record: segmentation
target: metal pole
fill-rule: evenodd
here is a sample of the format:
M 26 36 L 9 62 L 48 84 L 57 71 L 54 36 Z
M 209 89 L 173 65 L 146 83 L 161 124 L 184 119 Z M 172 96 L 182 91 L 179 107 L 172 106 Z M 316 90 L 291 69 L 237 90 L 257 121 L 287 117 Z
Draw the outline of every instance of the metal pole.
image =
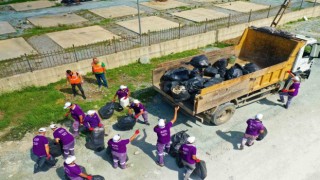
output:
M 304 0 L 302 0 L 300 6 L 299 10 L 303 9 L 302 8 L 302 7 Z
M 270 4 L 267 16 L 267 19 L 269 17 L 271 8 L 271 6 Z
M 117 53 L 116 40 L 114 35 L 113 37 L 113 41 L 115 52 L 116 53 Z
M 140 13 L 139 0 L 137 0 L 137 4 L 138 14 L 138 18 L 139 30 L 140 40 L 140 44 L 142 44 L 141 30 L 141 26 Z
M 30 71 L 33 72 L 33 70 L 29 61 L 27 57 L 27 56 L 26 52 L 24 55 L 29 67 Z
M 315 2 L 314 2 L 313 6 L 314 8 L 317 2 L 317 0 L 315 0 Z
M 148 34 L 149 46 L 151 45 L 150 34 L 150 30 L 148 30 Z
M 251 20 L 252 9 L 251 8 L 248 20 L 249 23 Z
M 207 23 L 208 19 L 206 17 L 205 28 L 204 33 L 208 32 L 207 31 Z
M 76 53 L 74 43 L 73 46 L 73 50 L 76 62 L 78 62 L 78 59 Z
M 231 15 L 231 14 L 230 12 L 228 19 L 228 29 L 230 27 Z
M 181 23 L 179 23 L 179 40 L 181 36 Z

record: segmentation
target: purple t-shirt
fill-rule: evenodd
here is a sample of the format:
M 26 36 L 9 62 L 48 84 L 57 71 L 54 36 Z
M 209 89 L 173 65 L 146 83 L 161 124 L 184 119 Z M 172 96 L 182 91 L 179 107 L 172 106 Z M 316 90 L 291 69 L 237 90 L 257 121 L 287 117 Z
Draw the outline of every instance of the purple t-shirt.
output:
M 75 164 L 71 165 L 66 165 L 68 164 L 64 163 L 64 169 L 67 176 L 72 180 L 76 180 L 76 179 L 78 180 L 79 178 L 84 179 L 80 176 L 78 175 L 82 173 L 80 166 L 79 166 Z
M 194 155 L 196 155 L 196 151 L 197 151 L 195 146 L 191 144 L 185 144 L 181 145 L 181 146 L 179 150 L 181 153 L 181 157 L 182 159 L 190 164 L 195 164 L 195 160 L 191 157 Z
M 45 145 L 49 143 L 47 138 L 45 136 L 41 135 L 38 135 L 33 138 L 33 153 L 39 157 L 41 157 L 46 156 Z
M 157 142 L 162 144 L 166 144 L 170 142 L 170 129 L 172 126 L 172 122 L 168 122 L 165 126 L 164 128 L 159 128 L 161 127 L 157 126 L 154 128 L 154 132 L 158 133 L 157 134 L 158 139 Z
M 293 92 L 289 92 L 287 93 L 291 96 L 297 96 L 298 94 L 299 89 L 300 87 L 300 83 L 299 82 L 295 82 L 289 87 L 289 91 L 291 89 L 295 89 L 295 91 Z
M 264 127 L 261 121 L 253 119 L 249 119 L 248 121 L 247 119 L 247 123 L 248 125 L 245 133 L 253 136 L 258 136 L 260 132 L 260 130 L 263 130 L 264 128 Z
M 85 116 L 83 125 L 87 128 L 91 128 L 89 127 L 95 128 L 99 126 L 100 120 L 100 119 L 97 113 L 95 113 L 92 117 L 89 115 Z
M 74 138 L 66 129 L 59 127 L 61 128 L 57 128 L 54 132 L 53 135 L 55 139 L 58 138 L 59 138 L 63 145 L 66 145 L 72 142 L 73 140 L 74 142 Z
M 112 151 L 119 153 L 126 153 L 127 150 L 126 145 L 130 143 L 130 140 L 128 139 L 121 140 L 118 142 L 114 142 L 111 138 L 108 142 L 108 146 L 110 146 Z
M 83 111 L 80 107 L 79 105 L 75 104 L 75 108 L 73 110 L 71 107 L 70 111 L 71 115 L 75 121 L 81 122 L 80 121 L 79 117 L 81 114 L 84 119 L 85 115 Z
M 140 103 L 139 104 L 137 107 L 133 102 L 130 106 L 130 108 L 134 110 L 135 114 L 139 114 L 142 108 L 143 111 L 146 111 L 145 107 Z
M 129 89 L 127 88 L 126 88 L 122 90 L 120 89 L 116 92 L 116 96 L 117 95 L 119 100 L 124 97 L 128 96 Z

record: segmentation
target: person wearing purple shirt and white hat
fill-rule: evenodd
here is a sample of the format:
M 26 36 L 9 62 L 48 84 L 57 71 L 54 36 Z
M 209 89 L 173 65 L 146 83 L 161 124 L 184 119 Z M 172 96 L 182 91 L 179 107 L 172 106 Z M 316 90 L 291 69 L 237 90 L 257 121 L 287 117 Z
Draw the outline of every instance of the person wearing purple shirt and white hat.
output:
M 80 124 L 83 124 L 83 120 L 85 116 L 84 112 L 83 111 L 80 107 L 80 106 L 76 104 L 72 104 L 71 102 L 66 102 L 64 108 L 65 109 L 69 109 L 69 111 L 65 114 L 65 118 L 66 116 L 67 118 L 70 113 L 74 120 L 73 127 L 73 133 L 74 137 L 80 136 L 79 135 L 79 128 Z
M 171 136 L 170 133 L 170 129 L 177 119 L 177 113 L 179 109 L 179 106 L 177 106 L 173 109 L 175 109 L 174 116 L 172 120 L 166 124 L 164 119 L 159 119 L 158 124 L 158 125 L 154 127 L 154 132 L 158 133 L 157 134 L 157 145 L 156 145 L 159 158 L 157 164 L 162 167 L 164 166 L 164 150 L 165 148 L 167 152 L 169 152 L 170 146 L 170 140 Z
M 87 174 L 84 172 L 83 171 L 80 166 L 75 163 L 76 157 L 74 156 L 71 156 L 67 157 L 64 163 L 64 168 L 66 176 L 71 180 L 84 180 L 82 179 L 92 180 L 93 178 L 92 176 Z
M 54 166 L 56 164 L 57 160 L 54 159 L 50 154 L 49 148 L 49 144 L 48 140 L 45 135 L 46 134 L 46 130 L 45 128 L 41 128 L 38 130 L 38 134 L 33 138 L 33 146 L 32 150 L 33 154 L 37 156 L 36 164 L 34 166 L 34 173 L 36 173 L 40 171 L 44 166 L 46 164 L 50 166 Z
M 70 155 L 74 156 L 74 146 L 75 144 L 73 135 L 71 134 L 65 129 L 61 127 L 59 128 L 54 124 L 53 124 L 49 127 L 54 131 L 53 134 L 54 138 L 56 142 L 56 143 L 60 143 L 58 142 L 61 141 L 63 148 L 64 153 L 63 154 L 64 159 L 65 159 Z
M 196 155 L 197 153 L 197 149 L 195 145 L 194 146 L 195 138 L 196 137 L 191 136 L 187 138 L 187 143 L 182 145 L 181 146 L 179 150 L 183 165 L 185 166 L 186 170 L 184 180 L 189 180 L 190 176 L 195 169 L 196 168 L 195 164 L 200 162 L 200 158 L 199 160 Z
M 121 140 L 121 136 L 118 134 L 108 141 L 108 145 L 111 149 L 111 153 L 113 157 L 113 167 L 116 168 L 118 167 L 118 163 L 120 163 L 121 170 L 126 168 L 127 150 L 126 145 L 133 141 L 137 136 L 140 132 L 139 130 L 136 130 L 134 134 L 128 139 Z
M 290 89 L 282 89 L 280 93 L 279 92 L 280 97 L 279 102 L 285 103 L 284 96 L 287 96 L 288 98 L 286 104 L 283 106 L 287 109 L 288 109 L 293 98 L 298 95 L 298 93 L 300 86 L 300 79 L 299 77 L 294 75 L 291 71 L 287 71 L 287 73 L 289 73 L 292 78 L 291 78 L 293 81 L 292 85 L 288 88 Z
M 260 133 L 261 135 L 264 131 L 264 127 L 261 120 L 262 120 L 263 116 L 262 114 L 257 114 L 254 119 L 248 119 L 246 123 L 247 123 L 247 126 L 246 131 L 243 138 L 240 146 L 240 150 L 242 150 L 243 149 L 245 144 L 248 146 L 252 146 L 254 143 L 254 139 L 255 141 L 258 137 Z
M 118 98 L 119 102 L 122 98 L 126 99 L 130 97 L 130 90 L 126 87 L 128 86 L 121 85 L 115 94 L 113 100 L 114 103 L 116 99 L 117 96 Z
M 147 113 L 146 109 L 139 100 L 135 99 L 131 105 L 129 107 L 129 112 L 128 112 L 130 116 L 132 113 L 132 108 L 135 114 L 134 117 L 136 120 L 140 117 L 141 114 L 143 118 L 146 125 L 150 125 L 150 123 L 148 121 L 148 111 Z
M 92 131 L 96 128 L 98 127 L 102 127 L 104 125 L 102 124 L 101 123 L 101 119 L 98 114 L 97 114 L 95 110 L 89 110 L 87 113 L 87 114 L 84 119 L 83 125 L 88 129 L 86 130 Z

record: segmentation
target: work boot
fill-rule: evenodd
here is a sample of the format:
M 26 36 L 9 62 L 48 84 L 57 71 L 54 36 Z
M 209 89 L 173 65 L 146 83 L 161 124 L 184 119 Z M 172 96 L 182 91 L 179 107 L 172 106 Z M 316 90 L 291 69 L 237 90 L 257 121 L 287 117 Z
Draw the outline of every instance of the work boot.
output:
M 145 124 L 149 126 L 151 124 L 149 122 L 145 122 Z
M 86 96 L 84 95 L 82 96 L 84 100 L 86 100 Z
M 276 101 L 283 103 L 284 103 L 284 100 L 279 99 Z
M 162 164 L 157 161 L 156 160 L 156 164 L 160 166 L 161 167 L 165 166 L 163 165 L 165 164 Z

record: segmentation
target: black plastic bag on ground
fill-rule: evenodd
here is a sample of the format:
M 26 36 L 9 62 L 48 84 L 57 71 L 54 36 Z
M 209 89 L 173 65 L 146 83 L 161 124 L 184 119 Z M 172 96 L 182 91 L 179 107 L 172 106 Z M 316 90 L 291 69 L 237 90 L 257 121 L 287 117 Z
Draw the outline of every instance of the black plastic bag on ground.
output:
M 247 74 L 260 70 L 260 67 L 253 63 L 247 63 L 249 64 L 244 64 L 246 65 L 242 68 L 244 69 L 243 74 Z
M 179 85 L 176 86 L 171 89 L 171 93 L 172 97 L 173 98 L 175 102 L 179 102 L 188 100 L 190 97 L 190 95 L 185 86 Z
M 210 66 L 204 69 L 204 75 L 207 76 L 211 77 L 215 77 L 216 74 L 218 74 L 218 69 L 214 67 Z
M 205 79 L 200 76 L 196 76 L 192 78 L 187 81 L 181 83 L 186 87 L 186 88 L 189 93 L 193 93 L 197 92 L 203 88 L 203 85 L 205 81 Z
M 186 132 L 187 130 L 183 131 L 181 131 L 173 135 L 171 138 L 172 144 L 171 142 L 169 153 L 171 156 L 176 157 L 178 154 L 179 156 L 179 149 L 181 146 L 181 145 L 186 143 L 189 136 Z
M 54 157 L 58 157 L 62 155 L 63 153 L 63 146 L 60 140 L 59 143 L 57 143 L 53 140 L 49 140 L 49 150 L 50 154 Z
M 104 180 L 106 179 L 102 176 L 98 175 L 93 175 L 92 178 L 92 180 Z
M 192 65 L 193 67 L 200 68 L 204 68 L 209 66 L 210 65 L 208 59 L 205 55 L 198 55 L 200 56 L 196 56 L 191 59 L 190 62 L 186 63 Z
M 207 170 L 205 161 L 202 160 L 198 163 L 196 163 L 196 167 L 192 174 L 193 175 L 195 175 L 201 178 L 201 179 L 205 179 L 207 176 Z
M 115 107 L 113 102 L 110 102 L 108 103 L 104 106 L 100 108 L 98 112 L 101 118 L 104 119 L 108 119 L 113 115 Z
M 176 158 L 176 163 L 179 168 L 183 168 L 184 166 L 182 162 L 182 159 L 180 155 L 177 155 Z
M 133 129 L 134 125 L 135 127 L 136 121 L 131 115 L 127 115 L 129 116 L 126 116 L 118 120 L 117 127 L 122 130 L 129 130 Z
M 222 82 L 225 80 L 222 78 L 211 78 L 211 79 L 204 83 L 203 87 L 205 88 Z
M 189 79 L 189 70 L 184 67 L 180 67 L 180 68 L 169 70 L 161 77 L 161 81 L 183 81 Z
M 227 59 L 223 58 L 224 59 L 220 59 L 213 64 L 213 67 L 220 69 L 226 69 L 228 65 L 228 63 Z
M 238 67 L 240 66 L 236 64 L 236 65 L 227 70 L 225 75 L 225 79 L 228 80 L 236 78 L 242 76 L 243 74 L 242 68 L 239 68 L 242 66 Z
M 162 81 L 161 87 L 162 85 L 162 89 L 165 93 L 170 94 L 171 94 L 171 90 L 173 86 L 174 87 L 180 84 L 179 83 L 178 81 L 164 81 L 163 83 Z
M 255 140 L 259 141 L 263 140 L 268 133 L 267 129 L 266 128 L 265 126 L 264 128 L 264 132 L 261 134 L 259 134 L 258 138 Z
M 192 78 L 198 76 L 203 76 L 203 72 L 202 68 L 194 68 L 194 69 L 190 71 L 189 76 L 189 78 Z

